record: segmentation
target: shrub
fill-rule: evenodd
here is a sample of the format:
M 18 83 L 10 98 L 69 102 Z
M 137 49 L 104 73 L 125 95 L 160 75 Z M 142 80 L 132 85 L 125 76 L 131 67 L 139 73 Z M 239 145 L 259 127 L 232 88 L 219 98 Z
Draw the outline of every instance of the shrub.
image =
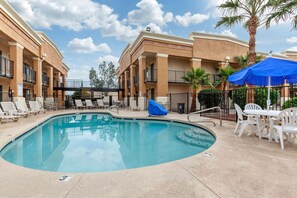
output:
M 222 97 L 221 92 L 215 89 L 204 89 L 206 90 L 201 90 L 198 94 L 198 100 L 201 106 L 204 106 L 205 108 L 209 108 L 217 106 L 220 104 Z
M 254 94 L 254 103 L 255 103 L 261 106 L 263 109 L 267 107 L 267 106 L 268 88 L 256 88 Z M 280 94 L 275 90 L 271 89 L 270 91 L 270 95 L 271 105 L 272 105 L 276 104 L 280 96 Z
M 241 88 L 237 88 L 237 89 L 232 91 L 231 99 L 233 100 L 233 103 L 235 103 L 240 106 L 241 110 L 242 108 L 243 110 L 246 103 L 246 99 L 247 89 L 246 87 L 239 87 Z
M 290 108 L 293 107 L 297 107 L 297 97 L 293 97 L 295 98 L 292 98 L 288 100 L 283 104 L 282 109 Z

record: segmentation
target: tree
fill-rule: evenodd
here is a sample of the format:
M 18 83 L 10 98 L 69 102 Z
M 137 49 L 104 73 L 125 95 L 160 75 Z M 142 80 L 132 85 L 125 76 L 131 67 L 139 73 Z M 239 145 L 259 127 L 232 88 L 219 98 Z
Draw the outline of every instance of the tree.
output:
M 269 28 L 271 24 L 273 21 L 277 23 L 278 23 L 281 21 L 285 21 L 288 19 L 292 21 L 292 23 L 293 29 L 297 29 L 297 1 L 295 0 L 273 0 L 275 1 L 271 1 L 272 11 L 269 15 L 266 21 L 266 28 Z
M 235 61 L 239 64 L 240 68 L 244 68 L 248 66 L 248 54 L 244 55 L 246 56 L 236 56 L 234 57 Z M 257 63 L 263 60 L 263 56 L 261 55 L 256 55 L 255 63 Z
M 192 102 L 190 112 L 192 112 L 196 111 L 196 107 L 197 89 L 201 89 L 201 85 L 210 85 L 209 78 L 209 74 L 206 73 L 204 69 L 200 68 L 191 68 L 193 69 L 189 71 L 181 78 L 186 81 L 190 83 L 193 89 Z
M 256 50 L 255 52 L 256 44 L 256 37 L 257 29 L 261 24 L 265 22 L 264 13 L 269 10 L 270 6 L 271 6 L 270 1 L 277 1 L 275 0 L 236 0 L 228 0 L 217 7 L 223 11 L 223 15 L 220 19 L 216 24 L 216 28 L 223 25 L 227 27 L 231 27 L 237 24 L 243 24 L 244 28 L 248 30 L 249 34 L 249 44 L 248 61 L 248 65 L 254 64 L 256 60 Z
M 90 83 L 90 85 L 95 87 L 102 88 L 115 88 L 117 84 L 116 77 L 116 72 L 115 65 L 111 62 L 110 61 L 107 65 L 105 61 L 104 61 L 100 64 L 99 65 L 98 70 L 98 74 L 94 68 L 91 68 L 89 75 Z
M 223 85 L 223 92 L 227 91 L 226 90 L 226 89 L 228 82 L 228 77 L 234 73 L 237 72 L 229 65 L 227 66 L 226 67 L 221 69 L 219 73 L 220 79 L 220 81 Z

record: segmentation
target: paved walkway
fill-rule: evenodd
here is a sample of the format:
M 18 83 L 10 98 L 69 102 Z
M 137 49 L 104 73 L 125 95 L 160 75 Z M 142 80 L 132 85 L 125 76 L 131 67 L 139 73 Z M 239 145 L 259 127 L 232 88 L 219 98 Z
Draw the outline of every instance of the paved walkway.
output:
M 296 197 L 297 193 L 296 185 L 297 181 L 297 145 L 286 143 L 284 152 L 277 143 L 269 143 L 267 139 L 259 140 L 256 136 L 248 137 L 244 135 L 240 138 L 233 133 L 236 123 L 224 121 L 223 127 L 214 127 L 210 124 L 202 124 L 213 130 L 217 137 L 217 141 L 207 152 L 213 154 L 211 158 L 202 153 L 188 158 L 164 164 L 154 166 L 135 169 L 102 173 L 89 173 L 71 174 L 72 178 L 67 182 L 60 183 L 56 180 L 64 174 L 28 169 L 11 164 L 0 158 L 0 197 L 130 197 L 235 197 Z M 76 112 L 73 110 L 49 112 L 44 115 L 31 116 L 16 123 L 5 123 L 0 125 L 0 148 L 13 138 L 53 115 L 59 113 Z M 147 112 L 135 112 L 120 110 L 120 116 L 147 117 Z M 186 120 L 186 115 L 171 113 L 166 118 Z

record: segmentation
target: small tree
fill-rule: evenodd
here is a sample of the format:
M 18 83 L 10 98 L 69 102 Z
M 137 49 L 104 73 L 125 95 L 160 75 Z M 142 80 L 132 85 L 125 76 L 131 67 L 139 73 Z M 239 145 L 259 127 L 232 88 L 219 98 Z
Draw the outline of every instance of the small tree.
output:
M 201 89 L 201 85 L 210 85 L 209 78 L 209 74 L 206 73 L 204 69 L 200 68 L 192 68 L 192 70 L 188 71 L 185 76 L 182 77 L 182 79 L 191 84 L 193 90 L 192 101 L 190 112 L 192 112 L 196 111 L 196 107 L 197 89 Z
M 234 57 L 235 61 L 239 64 L 240 68 L 244 68 L 248 66 L 248 54 L 244 55 L 246 56 L 236 56 Z M 255 62 L 257 63 L 263 60 L 263 56 L 261 55 L 256 55 L 256 60 Z
M 227 67 L 221 69 L 219 73 L 220 79 L 220 83 L 224 84 L 223 85 L 223 91 L 224 93 L 228 84 L 228 77 L 232 75 L 232 74 L 236 72 L 229 64 L 228 66 L 225 66 Z
M 115 88 L 117 84 L 116 77 L 116 72 L 115 65 L 111 62 L 110 61 L 107 65 L 105 61 L 103 61 L 100 65 L 99 63 L 98 72 L 97 74 L 96 70 L 92 67 L 89 74 L 90 84 L 92 86 L 100 88 Z

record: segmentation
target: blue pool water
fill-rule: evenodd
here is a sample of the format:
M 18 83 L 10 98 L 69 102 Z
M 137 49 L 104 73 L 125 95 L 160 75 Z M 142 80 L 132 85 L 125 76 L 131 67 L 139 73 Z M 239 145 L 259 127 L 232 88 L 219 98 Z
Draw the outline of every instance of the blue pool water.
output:
M 203 151 L 210 147 L 215 141 L 215 137 L 204 129 L 181 123 L 150 120 L 130 120 L 114 118 L 107 114 L 80 114 L 76 115 L 69 115 L 56 117 L 49 120 L 20 137 L 3 148 L 0 153 L 1 157 L 14 164 L 34 169 L 59 172 L 99 172 L 128 169 L 159 164 L 188 157 L 194 155 Z

